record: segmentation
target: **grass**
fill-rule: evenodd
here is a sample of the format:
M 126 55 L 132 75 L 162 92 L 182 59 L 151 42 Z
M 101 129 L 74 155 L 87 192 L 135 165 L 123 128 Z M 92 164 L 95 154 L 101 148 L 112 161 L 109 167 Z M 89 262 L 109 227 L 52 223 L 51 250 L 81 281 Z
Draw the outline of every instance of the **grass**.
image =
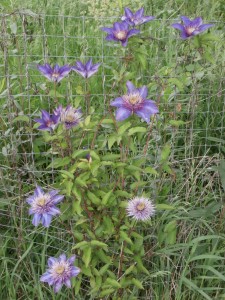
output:
M 0 292 L 2 299 L 91 299 L 90 292 L 92 288 L 87 276 L 75 278 L 75 291 L 63 289 L 57 296 L 48 287 L 39 283 L 40 275 L 45 272 L 47 258 L 65 250 L 69 251 L 74 244 L 74 239 L 68 234 L 68 230 L 76 231 L 72 223 L 65 227 L 56 220 L 48 231 L 40 227 L 34 229 L 28 216 L 25 201 L 27 193 L 33 189 L 35 181 L 48 187 L 58 180 L 54 170 L 45 170 L 50 161 L 44 152 L 49 148 L 43 142 L 37 130 L 33 129 L 33 119 L 42 108 L 48 109 L 54 105 L 51 100 L 52 86 L 44 81 L 35 68 L 36 63 L 43 63 L 45 59 L 53 63 L 72 63 L 81 58 L 94 56 L 94 62 L 102 61 L 103 65 L 100 72 L 91 81 L 90 86 L 92 93 L 91 103 L 98 115 L 121 90 L 114 90 L 110 87 L 117 80 L 119 85 L 123 86 L 129 76 L 135 76 L 138 85 L 148 85 L 151 98 L 160 101 L 160 118 L 152 133 L 152 138 L 149 143 L 149 150 L 152 154 L 152 165 L 157 165 L 159 161 L 159 153 L 166 142 L 172 145 L 170 159 L 173 176 L 164 173 L 157 179 L 149 176 L 149 189 L 157 203 L 174 203 L 175 211 L 159 211 L 159 217 L 145 233 L 144 238 L 145 257 L 144 266 L 149 270 L 150 274 L 141 273 L 138 278 L 144 286 L 144 290 L 134 287 L 132 291 L 133 299 L 172 299 L 179 300 L 224 299 L 225 295 L 224 283 L 225 279 L 224 258 L 224 192 L 218 172 L 218 166 L 224 155 L 224 46 L 222 30 L 224 26 L 224 1 L 204 1 L 196 5 L 196 1 L 145 1 L 146 14 L 156 15 L 157 20 L 144 26 L 144 34 L 149 35 L 153 38 L 147 47 L 147 63 L 144 69 L 140 61 L 129 64 L 128 71 L 122 72 L 123 54 L 120 47 L 104 41 L 105 34 L 100 31 L 98 27 L 111 25 L 113 16 L 121 15 L 119 3 L 100 5 L 96 0 L 96 8 L 87 1 L 39 1 L 3 1 L 0 5 L 2 13 L 13 13 L 1 20 L 0 93 L 1 121 L 0 125 L 2 154 L 0 154 L 0 209 L 1 220 L 0 235 L 1 269 Z M 197 60 L 187 52 L 188 66 L 183 80 L 185 62 L 179 59 L 183 54 L 182 43 L 169 25 L 180 15 L 201 16 L 206 21 L 217 21 L 212 29 L 220 38 L 214 45 L 213 63 Z M 84 87 L 80 78 L 74 75 L 61 83 L 60 93 L 67 96 L 59 98 L 62 103 L 69 101 L 82 104 Z M 171 119 L 185 121 L 184 125 L 175 128 L 169 123 Z M 134 10 L 140 7 L 137 0 L 133 5 Z M 193 76 L 190 70 L 193 66 L 197 69 Z M 122 1 L 123 6 L 130 5 L 129 1 Z M 80 283 L 80 293 L 74 295 Z M 181 82 L 170 81 L 176 77 Z M 132 299 L 125 294 L 123 299 Z M 124 263 L 129 267 L 129 260 Z M 113 254 L 113 246 L 109 249 Z

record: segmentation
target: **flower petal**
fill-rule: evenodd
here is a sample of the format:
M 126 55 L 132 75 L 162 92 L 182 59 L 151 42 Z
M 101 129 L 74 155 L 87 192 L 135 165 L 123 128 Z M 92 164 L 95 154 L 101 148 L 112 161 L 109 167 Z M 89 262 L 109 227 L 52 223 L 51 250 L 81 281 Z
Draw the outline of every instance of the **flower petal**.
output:
M 72 277 L 74 277 L 78 275 L 81 271 L 80 268 L 76 267 L 72 267 L 71 273 Z
M 39 226 L 38 225 L 41 219 L 41 215 L 36 213 L 35 213 L 32 220 L 32 224 L 35 226 Z
M 65 279 L 64 284 L 65 282 L 65 285 L 69 288 L 71 288 L 71 283 L 70 279 Z
M 106 27 L 102 27 L 101 30 L 107 32 L 109 34 L 113 34 L 113 29 L 111 28 Z
M 60 262 L 66 262 L 67 259 L 65 254 L 64 253 L 60 255 L 58 259 Z
M 150 116 L 151 114 L 147 111 L 143 109 L 138 109 L 140 110 L 136 110 L 135 113 L 136 114 L 142 118 L 142 119 L 148 123 L 150 122 Z
M 185 16 L 181 16 L 181 20 L 182 20 L 185 26 L 189 26 L 191 24 L 191 20 L 187 17 Z
M 135 91 L 136 89 L 136 88 L 132 83 L 131 81 L 127 81 L 126 84 L 128 93 L 131 93 Z
M 54 198 L 52 200 L 53 203 L 56 204 L 60 202 L 64 199 L 64 195 L 56 195 L 58 196 L 54 196 Z
M 131 31 L 130 29 L 127 35 L 127 39 L 128 38 L 132 36 L 140 33 L 140 30 L 135 29 L 131 29 Z
M 43 213 L 42 216 L 42 225 L 45 227 L 49 227 L 52 219 L 52 216 L 51 215 L 47 213 Z
M 134 17 L 137 19 L 141 19 L 143 16 L 144 12 L 144 8 L 143 7 L 141 8 L 135 12 Z
M 146 17 L 142 17 L 141 22 L 141 23 L 138 24 L 143 24 L 148 22 L 156 18 L 153 16 L 144 16 Z
M 148 94 L 148 90 L 146 86 L 142 86 L 141 88 L 138 88 L 138 90 L 140 94 L 140 96 L 143 98 L 141 99 L 146 99 L 146 98 Z
M 133 13 L 132 12 L 129 8 L 125 7 L 124 10 L 126 18 L 132 18 L 133 17 Z
M 171 25 L 173 28 L 183 31 L 185 30 L 185 28 L 182 24 L 176 23 L 175 23 Z
M 44 273 L 40 278 L 41 283 L 42 282 L 46 282 L 49 283 L 49 281 L 52 281 L 52 274 L 48 272 Z
M 189 26 L 193 27 L 197 27 L 196 28 L 200 26 L 202 23 L 202 18 L 200 17 L 198 17 L 192 21 L 191 22 L 189 25 Z
M 58 284 L 57 282 L 54 286 L 54 292 L 57 293 L 58 293 L 62 286 L 62 284 L 60 281 Z
M 143 109 L 150 113 L 151 114 L 155 114 L 159 112 L 159 110 L 155 102 L 156 101 L 150 100 L 145 100 L 142 106 L 142 110 Z
M 201 32 L 204 31 L 213 26 L 215 25 L 213 24 L 202 24 L 204 25 L 200 25 L 198 29 L 200 33 Z
M 48 266 L 50 267 L 57 262 L 57 259 L 53 257 L 49 257 L 48 260 Z
M 116 114 L 116 120 L 118 121 L 122 121 L 128 118 L 132 113 L 133 112 L 129 109 L 122 107 L 121 107 L 117 109 Z
M 122 106 L 123 106 L 124 102 L 122 98 L 121 97 L 117 97 L 119 98 L 113 99 L 115 100 L 111 102 L 110 105 L 115 107 L 119 107 L 118 108 Z
M 71 256 L 70 259 L 69 257 L 67 261 L 69 264 L 73 264 L 75 262 L 76 256 L 77 255 L 75 255 Z

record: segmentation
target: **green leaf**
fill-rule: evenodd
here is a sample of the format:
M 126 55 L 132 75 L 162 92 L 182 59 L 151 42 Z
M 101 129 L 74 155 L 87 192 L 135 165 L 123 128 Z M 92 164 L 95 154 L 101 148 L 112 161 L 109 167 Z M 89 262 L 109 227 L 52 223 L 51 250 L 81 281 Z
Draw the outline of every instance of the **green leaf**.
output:
M 86 267 L 88 267 L 91 260 L 92 250 L 92 248 L 91 247 L 87 247 L 83 249 L 83 254 L 82 259 L 85 264 Z
M 127 268 L 124 274 L 125 275 L 127 275 L 131 273 L 132 271 L 132 274 L 134 269 L 136 265 L 136 264 L 131 265 L 129 268 L 128 266 L 128 270 Z
M 105 289 L 107 290 L 103 290 L 100 294 L 99 296 L 101 297 L 105 297 L 105 296 L 109 295 L 115 291 L 114 289 Z
M 108 248 L 108 245 L 102 242 L 95 240 L 93 240 L 90 242 L 91 246 L 95 246 L 103 248 L 106 252 Z
M 63 158 L 55 158 L 47 167 L 47 169 L 52 168 L 56 168 L 63 167 L 67 165 L 71 162 L 71 159 L 69 157 L 65 157 Z
M 133 244 L 132 240 L 130 239 L 126 232 L 122 231 L 120 231 L 120 235 L 121 239 L 125 241 L 130 244 Z
M 112 286 L 113 287 L 117 288 L 121 288 L 121 287 L 120 283 L 116 281 L 116 280 L 111 278 L 107 278 L 106 281 L 106 283 Z
M 20 115 L 16 117 L 15 117 L 12 122 L 12 123 L 19 122 L 24 122 L 29 123 L 30 122 L 30 118 L 28 116 L 24 115 Z
M 169 124 L 175 127 L 178 127 L 185 124 L 187 123 L 181 120 L 171 120 L 170 119 Z
M 87 187 L 86 183 L 82 178 L 78 177 L 75 179 L 75 183 L 80 186 L 83 187 Z
M 131 124 L 132 123 L 128 122 L 124 124 L 118 129 L 118 135 L 122 135 L 131 125 Z
M 168 79 L 168 82 L 173 84 L 180 90 L 178 91 L 183 91 L 184 90 L 184 86 L 183 82 L 182 82 L 176 78 L 172 78 Z
M 81 150 L 77 150 L 73 152 L 72 157 L 72 158 L 81 157 L 85 157 L 89 152 L 89 150 L 85 150 L 83 149 Z
M 171 148 L 169 144 L 166 144 L 163 148 L 161 152 L 160 162 L 168 161 L 167 160 L 170 154 Z
M 156 204 L 156 209 L 159 210 L 173 210 L 176 208 L 172 206 L 173 205 L 163 204 Z
M 108 269 L 111 264 L 112 263 L 109 263 L 105 265 L 99 270 L 99 274 L 101 275 L 105 275 L 104 274 Z
M 144 133 L 148 130 L 144 127 L 135 127 L 131 128 L 128 132 L 128 136 L 130 136 L 134 134 L 135 133 Z
M 151 167 L 146 167 L 144 170 L 145 173 L 147 173 L 158 176 L 159 175 L 157 171 Z
M 73 249 L 82 249 L 86 248 L 89 244 L 89 242 L 85 241 L 83 241 L 76 244 L 76 245 L 71 248 Z
M 89 116 L 91 115 L 87 116 L 84 122 L 84 125 L 87 126 L 90 124 L 91 116 Z
M 65 176 L 62 177 L 67 178 L 68 178 L 68 177 L 73 180 L 74 179 L 74 175 L 72 173 L 65 170 L 60 170 L 59 172 Z
M 87 194 L 87 195 L 91 202 L 97 205 L 100 205 L 101 204 L 101 200 L 94 194 L 92 192 L 88 191 Z
M 133 284 L 140 289 L 144 289 L 144 288 L 141 282 L 137 279 L 133 278 L 132 281 Z
M 113 145 L 117 140 L 117 136 L 115 135 L 113 135 L 109 137 L 108 140 L 108 145 L 109 151 Z
M 106 205 L 110 197 L 113 192 L 113 190 L 111 190 L 103 196 L 102 203 L 104 205 Z
M 120 154 L 107 154 L 109 155 L 102 156 L 102 160 L 105 161 L 112 161 L 120 159 Z

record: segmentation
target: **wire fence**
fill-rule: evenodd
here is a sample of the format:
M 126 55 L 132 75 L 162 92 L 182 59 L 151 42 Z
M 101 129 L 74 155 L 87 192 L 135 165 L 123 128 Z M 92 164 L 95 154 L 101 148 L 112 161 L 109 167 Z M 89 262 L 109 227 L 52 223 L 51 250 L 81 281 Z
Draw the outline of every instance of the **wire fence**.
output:
M 0 243 L 10 258 L 17 261 L 15 253 L 21 256 L 24 251 L 24 245 L 33 244 L 29 252 L 29 257 L 35 257 L 34 264 L 38 264 L 37 258 L 40 254 L 40 249 L 43 248 L 42 255 L 48 256 L 64 251 L 66 247 L 71 248 L 74 243 L 73 237 L 67 234 L 75 224 L 69 224 L 67 229 L 55 222 L 47 232 L 40 228 L 34 229 L 30 226 L 31 221 L 27 213 L 28 209 L 25 202 L 26 198 L 37 182 L 44 187 L 50 187 L 54 184 L 56 169 L 44 169 L 37 164 L 39 159 L 45 160 L 48 151 L 40 153 L 36 141 L 40 136 L 40 132 L 33 128 L 34 123 L 33 119 L 38 116 L 40 109 L 47 109 L 52 107 L 51 95 L 44 80 L 36 69 L 36 63 L 57 63 L 62 64 L 73 63 L 81 57 L 84 61 L 91 57 L 95 63 L 102 62 L 101 71 L 96 74 L 92 86 L 91 105 L 97 106 L 96 113 L 100 113 L 105 110 L 108 99 L 112 99 L 116 96 L 114 92 L 109 93 L 109 88 L 113 81 L 112 66 L 124 56 L 115 56 L 115 49 L 118 50 L 119 46 L 106 42 L 104 33 L 99 28 L 103 26 L 109 26 L 118 18 L 93 18 L 85 16 L 79 17 L 59 15 L 39 15 L 19 12 L 9 15 L 1 15 L 0 60 L 0 98 L 1 118 L 0 133 L 1 137 L 0 170 L 0 219 Z M 152 100 L 163 96 L 167 101 L 160 102 L 161 116 L 157 119 L 162 123 L 169 119 L 182 119 L 186 122 L 181 126 L 175 128 L 167 123 L 163 126 L 156 126 L 152 133 L 153 142 L 149 147 L 149 151 L 154 150 L 154 156 L 157 161 L 158 152 L 169 139 L 172 146 L 170 159 L 172 168 L 183 170 L 184 177 L 176 182 L 168 178 L 158 179 L 159 184 L 170 184 L 168 200 L 172 202 L 183 198 L 188 199 L 192 195 L 200 202 L 207 194 L 219 200 L 221 196 L 220 178 L 213 168 L 217 166 L 224 153 L 225 130 L 224 115 L 225 117 L 224 68 L 216 59 L 213 67 L 208 64 L 209 71 L 202 66 L 202 73 L 192 75 L 192 80 L 187 89 L 163 90 L 163 84 L 170 79 L 180 78 L 179 60 L 180 54 L 179 50 L 181 41 L 169 25 L 175 20 L 163 20 L 155 19 L 154 23 L 144 26 L 144 31 L 150 34 L 151 52 L 149 56 L 146 70 L 141 76 L 141 83 L 159 82 L 160 89 L 150 91 Z M 80 79 L 76 76 L 72 79 L 61 83 L 62 99 L 74 99 L 78 97 L 84 97 L 76 88 L 74 82 L 82 86 Z M 29 118 L 18 122 L 13 121 L 19 116 L 24 116 Z M 168 65 L 164 73 L 158 71 Z M 224 26 L 219 22 L 213 22 L 217 26 Z M 149 182 L 149 189 L 156 183 Z M 198 62 L 190 61 L 190 65 Z M 143 155 L 140 151 L 137 155 Z

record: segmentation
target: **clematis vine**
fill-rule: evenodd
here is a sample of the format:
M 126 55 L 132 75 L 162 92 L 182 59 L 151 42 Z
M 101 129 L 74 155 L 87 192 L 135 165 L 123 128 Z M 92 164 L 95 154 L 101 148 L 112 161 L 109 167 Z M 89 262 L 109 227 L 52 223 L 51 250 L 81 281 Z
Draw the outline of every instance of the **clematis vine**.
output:
M 71 70 L 71 68 L 69 65 L 65 65 L 61 67 L 57 64 L 52 68 L 49 64 L 46 64 L 42 65 L 37 65 L 38 70 L 48 79 L 53 82 L 57 82 L 56 83 L 60 82 L 63 78 L 67 76 Z
M 88 78 L 95 74 L 98 70 L 101 63 L 93 64 L 92 63 L 92 59 L 90 59 L 84 64 L 78 60 L 76 63 L 76 65 L 71 67 L 72 69 L 73 70 L 82 76 L 82 77 L 87 78 Z
M 125 8 L 124 11 L 124 16 L 122 16 L 121 20 L 125 21 L 131 26 L 137 26 L 143 24 L 152 20 L 156 17 L 152 16 L 144 16 L 144 8 L 142 8 L 138 10 L 134 13 L 128 8 Z
M 213 24 L 202 24 L 202 22 L 203 22 L 201 17 L 198 17 L 191 21 L 188 17 L 184 16 L 181 16 L 181 21 L 182 19 L 183 24 L 177 23 L 172 24 L 171 26 L 176 29 L 181 31 L 181 35 L 180 35 L 182 39 L 187 39 L 193 36 L 197 35 L 211 27 L 215 25 Z
M 64 196 L 57 194 L 60 192 L 57 190 L 51 190 L 50 192 L 46 193 L 38 186 L 37 186 L 32 196 L 28 197 L 26 202 L 31 206 L 29 210 L 29 215 L 34 215 L 33 217 L 32 224 L 37 227 L 40 222 L 42 222 L 43 227 L 49 227 L 53 216 L 60 214 L 60 210 L 56 207 L 56 203 L 57 204 L 63 200 Z
M 122 46 L 125 47 L 126 47 L 128 42 L 128 38 L 132 36 L 140 33 L 140 30 L 134 29 L 130 29 L 129 24 L 125 21 L 121 22 L 116 22 L 113 24 L 113 28 L 110 28 L 104 27 L 100 29 L 108 33 L 107 37 L 106 35 L 106 40 L 111 41 L 116 41 L 121 42 Z
M 54 292 L 57 294 L 64 284 L 65 285 L 69 288 L 71 288 L 71 277 L 75 277 L 79 274 L 81 270 L 77 267 L 73 265 L 76 257 L 75 255 L 67 259 L 65 254 L 61 254 L 58 258 L 50 257 L 48 260 L 48 267 L 49 267 L 45 273 L 41 276 L 40 281 L 43 282 L 47 282 L 49 285 L 54 287 Z
M 116 120 L 118 121 L 122 121 L 126 119 L 133 114 L 135 114 L 142 118 L 142 119 L 148 123 L 150 122 L 150 116 L 159 112 L 158 108 L 153 100 L 147 99 L 148 91 L 146 86 L 140 87 L 142 88 L 137 88 L 129 81 L 128 80 L 126 84 L 127 88 L 127 94 L 117 98 L 109 104 L 112 106 L 117 107 L 116 116 Z
M 56 126 L 57 126 L 59 122 L 60 116 L 55 114 L 50 115 L 47 111 L 43 110 L 42 111 L 42 117 L 40 118 L 35 119 L 35 123 L 36 122 L 40 123 L 40 126 L 38 128 L 39 130 L 43 130 L 50 131 L 54 130 Z

